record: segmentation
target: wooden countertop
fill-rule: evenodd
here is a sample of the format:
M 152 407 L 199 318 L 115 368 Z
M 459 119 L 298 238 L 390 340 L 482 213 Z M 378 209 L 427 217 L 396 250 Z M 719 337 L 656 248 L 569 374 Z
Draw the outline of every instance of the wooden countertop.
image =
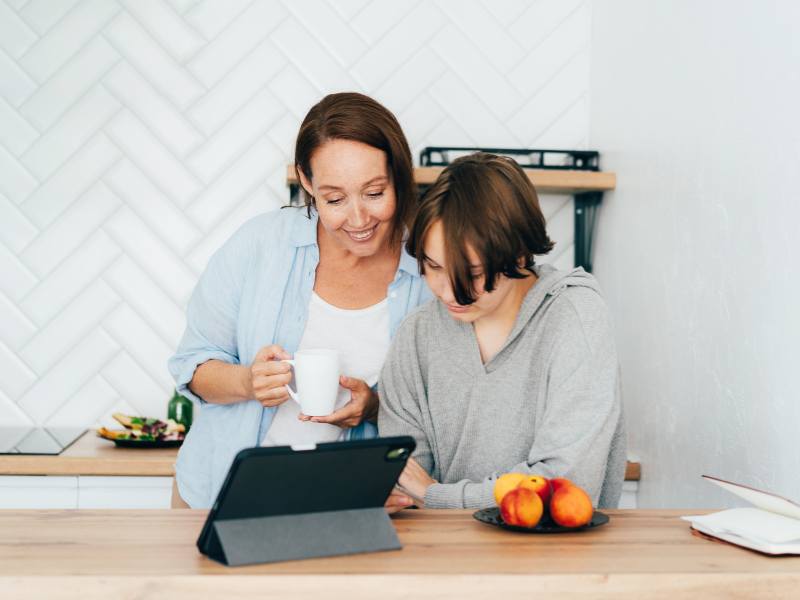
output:
M 0 476 L 4 475 L 119 476 L 173 476 L 177 448 L 161 449 L 141 449 L 119 448 L 110 441 L 98 437 L 91 429 L 59 455 L 0 455 Z M 625 479 L 629 481 L 639 481 L 641 473 L 640 463 L 628 462 Z
M 111 441 L 99 437 L 91 429 L 59 455 L 0 455 L 0 475 L 51 475 L 72 476 L 76 475 L 95 476 L 165 476 L 170 477 L 174 475 L 174 465 L 177 452 L 177 448 L 153 449 L 119 448 Z
M 563 193 L 572 194 L 581 192 L 600 191 L 607 191 L 615 189 L 616 183 L 616 177 L 615 173 L 599 171 L 543 169 L 524 169 L 539 193 Z M 445 167 L 414 167 L 414 178 L 418 185 L 431 185 Z M 293 165 L 287 165 L 286 184 L 291 185 L 299 183 Z
M 529 535 L 503 531 L 473 520 L 470 511 L 406 511 L 393 520 L 404 548 L 397 551 L 228 568 L 200 555 L 194 544 L 207 512 L 191 510 L 107 511 L 74 511 L 0 511 L 0 591 L 8 598 L 171 598 L 208 597 L 243 598 L 364 599 L 456 597 L 463 600 L 474 598 L 534 598 L 539 594 L 561 598 L 720 598 L 795 597 L 800 579 L 800 557 L 771 558 L 733 546 L 696 537 L 678 516 L 706 511 L 684 510 L 613 510 L 610 524 L 581 534 Z

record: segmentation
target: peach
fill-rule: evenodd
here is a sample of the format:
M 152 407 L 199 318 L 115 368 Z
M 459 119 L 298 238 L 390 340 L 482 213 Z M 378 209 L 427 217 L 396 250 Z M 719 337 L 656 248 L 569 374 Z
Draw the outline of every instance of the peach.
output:
M 561 526 L 573 528 L 585 525 L 591 521 L 593 514 L 593 508 L 591 500 L 587 493 L 580 487 L 573 485 L 567 485 L 555 490 L 552 496 L 549 508 L 550 515 L 554 522 Z
M 517 486 L 532 490 L 538 494 L 544 506 L 547 506 L 549 500 L 551 495 L 551 486 L 548 479 L 540 475 L 528 475 Z
M 575 485 L 568 479 L 564 478 L 554 478 L 550 480 L 552 494 L 562 487 L 566 487 Z
M 538 494 L 527 488 L 518 487 L 507 493 L 503 498 L 500 507 L 501 516 L 506 524 L 530 528 L 535 527 L 538 523 L 542 516 L 543 510 L 543 505 Z
M 496 480 L 494 488 L 494 499 L 499 507 L 503 498 L 507 493 L 516 488 L 527 475 L 520 473 L 507 473 L 502 475 Z

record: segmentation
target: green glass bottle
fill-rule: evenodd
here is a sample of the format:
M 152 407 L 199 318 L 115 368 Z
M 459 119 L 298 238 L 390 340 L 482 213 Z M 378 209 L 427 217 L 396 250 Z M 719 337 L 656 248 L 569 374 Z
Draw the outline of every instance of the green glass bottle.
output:
M 176 422 L 185 426 L 187 433 L 192 423 L 193 413 L 193 406 L 191 401 L 181 395 L 175 390 L 173 395 L 168 404 L 168 409 L 167 414 L 168 418 L 175 420 Z

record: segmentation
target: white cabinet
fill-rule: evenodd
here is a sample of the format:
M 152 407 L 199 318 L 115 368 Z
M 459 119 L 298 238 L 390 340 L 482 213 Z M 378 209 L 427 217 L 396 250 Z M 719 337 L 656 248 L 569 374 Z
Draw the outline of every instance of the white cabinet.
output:
M 78 507 L 85 509 L 103 509 L 107 508 L 126 509 L 159 509 L 170 508 L 172 478 L 164 477 L 78 476 Z
M 620 509 L 630 509 L 638 507 L 637 494 L 638 496 L 638 481 L 624 481 L 619 506 Z
M 17 509 L 160 509 L 170 508 L 172 477 L 76 476 L 0 476 L 0 508 Z
M 78 508 L 78 478 L 74 476 L 0 476 L 0 508 L 7 509 L 73 509 Z

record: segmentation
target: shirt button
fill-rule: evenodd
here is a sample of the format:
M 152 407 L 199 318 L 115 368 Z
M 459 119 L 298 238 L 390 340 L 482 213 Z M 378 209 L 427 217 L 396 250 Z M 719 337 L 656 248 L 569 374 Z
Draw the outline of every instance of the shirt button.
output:
M 391 292 L 389 295 L 390 298 L 396 298 L 397 294 L 396 292 Z

